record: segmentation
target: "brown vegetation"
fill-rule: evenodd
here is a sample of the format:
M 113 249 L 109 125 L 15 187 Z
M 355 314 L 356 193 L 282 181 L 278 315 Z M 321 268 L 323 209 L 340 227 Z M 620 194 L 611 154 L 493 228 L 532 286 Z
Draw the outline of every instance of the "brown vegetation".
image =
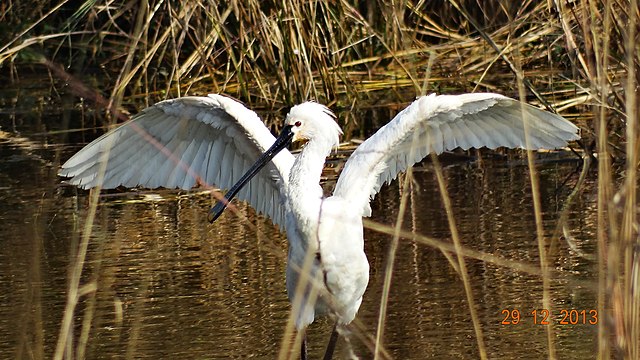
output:
M 275 110 L 311 98 L 338 108 L 348 109 L 410 101 L 414 96 L 428 92 L 473 91 L 494 91 L 540 103 L 580 123 L 587 153 L 597 152 L 599 181 L 598 214 L 599 311 L 617 315 L 599 323 L 599 358 L 610 358 L 612 353 L 631 360 L 640 357 L 640 275 L 637 195 L 639 154 L 638 136 L 640 67 L 637 0 L 526 1 L 398 1 L 393 5 L 381 0 L 353 1 L 230 1 L 214 4 L 202 0 L 181 2 L 149 0 L 113 2 L 91 1 L 62 1 L 56 5 L 38 0 L 22 2 L 10 1 L 0 4 L 0 77 L 18 83 L 24 74 L 48 69 L 56 89 L 87 99 L 106 114 L 119 114 L 162 99 L 190 94 L 226 93 L 254 106 Z M 549 265 L 542 255 L 542 269 Z M 625 176 L 617 178 L 618 168 Z

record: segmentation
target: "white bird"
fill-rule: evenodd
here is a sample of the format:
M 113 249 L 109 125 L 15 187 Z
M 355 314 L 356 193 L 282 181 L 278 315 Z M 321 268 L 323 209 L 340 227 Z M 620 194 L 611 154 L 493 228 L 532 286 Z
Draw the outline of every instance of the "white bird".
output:
M 384 184 L 432 152 L 439 153 L 457 148 L 503 147 L 537 149 L 552 149 L 566 146 L 568 141 L 580 139 L 578 128 L 564 118 L 498 94 L 476 93 L 460 95 L 431 95 L 420 97 L 358 147 L 347 161 L 334 189 L 333 196 L 325 198 L 319 182 L 325 159 L 338 144 L 342 132 L 329 108 L 314 102 L 308 102 L 292 107 L 285 120 L 284 128 L 276 140 L 256 114 L 235 100 L 219 95 L 204 97 L 186 97 L 163 101 L 144 110 L 128 122 L 87 145 L 64 164 L 59 174 L 70 178 L 68 182 L 83 188 L 127 186 L 160 187 L 189 189 L 199 182 L 229 188 L 241 174 L 245 174 L 210 211 L 209 220 L 213 223 L 236 193 L 286 231 L 289 243 L 287 271 L 287 291 L 293 306 L 296 328 L 302 332 L 318 315 L 329 314 L 335 318 L 337 326 L 348 325 L 356 315 L 369 280 L 369 266 L 364 250 L 362 217 L 371 215 L 370 201 Z M 292 141 L 303 139 L 308 141 L 300 154 L 295 158 L 285 147 Z M 324 358 L 330 358 L 337 337 L 335 328 Z M 306 357 L 306 343 L 303 339 L 300 357 Z

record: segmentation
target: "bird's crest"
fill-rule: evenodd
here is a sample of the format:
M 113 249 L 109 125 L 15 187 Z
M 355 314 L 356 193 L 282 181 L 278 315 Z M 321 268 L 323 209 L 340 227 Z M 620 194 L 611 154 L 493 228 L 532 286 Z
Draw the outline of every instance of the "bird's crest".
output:
M 304 139 L 322 141 L 329 141 L 333 147 L 339 146 L 339 137 L 342 133 L 341 127 L 337 124 L 335 115 L 328 107 L 312 101 L 309 101 L 292 107 L 286 119 L 285 124 L 296 126 L 294 140 Z

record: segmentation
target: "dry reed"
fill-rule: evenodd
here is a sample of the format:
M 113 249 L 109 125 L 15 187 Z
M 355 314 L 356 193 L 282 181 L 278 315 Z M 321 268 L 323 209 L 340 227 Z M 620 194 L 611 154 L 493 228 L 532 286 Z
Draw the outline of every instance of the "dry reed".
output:
M 233 0 L 215 5 L 209 2 L 125 1 L 119 4 L 88 0 L 76 9 L 63 0 L 54 6 L 45 1 L 13 2 L 0 6 L 0 18 L 7 30 L 0 41 L 0 76 L 18 82 L 22 74 L 45 68 L 53 77 L 73 85 L 66 91 L 91 100 L 112 122 L 125 116 L 119 115 L 164 98 L 211 92 L 230 94 L 253 106 L 275 110 L 311 98 L 340 109 L 408 101 L 424 91 L 446 92 L 450 88 L 472 91 L 497 91 L 536 101 L 576 121 L 581 126 L 586 157 L 596 153 L 598 180 L 598 312 L 608 317 L 598 325 L 598 357 L 636 359 L 640 356 L 640 269 L 637 192 L 638 186 L 640 53 L 637 28 L 639 13 L 637 0 L 527 1 L 516 3 L 501 1 L 446 1 L 433 4 L 421 1 L 387 2 L 379 0 L 326 2 Z M 74 345 L 73 320 L 78 300 L 97 291 L 92 284 L 79 284 L 97 200 L 94 194 L 70 276 L 67 307 L 54 358 L 73 358 L 73 353 L 83 354 L 89 324 L 82 328 L 79 343 Z M 543 308 L 553 308 L 547 289 L 554 276 L 547 240 L 543 237 L 535 168 L 529 155 L 540 258 L 539 266 L 513 263 L 462 248 L 456 238 L 454 219 L 449 217 L 454 245 L 440 245 L 424 240 L 428 246 L 442 246 L 458 256 L 455 266 L 466 285 L 464 257 L 474 257 L 541 275 Z M 372 353 L 388 356 L 382 347 L 385 309 L 382 305 L 377 338 L 359 331 L 358 337 L 372 343 Z M 368 226 L 393 235 L 395 245 L 400 237 L 416 238 L 415 234 L 402 233 L 399 220 L 394 228 L 383 229 L 368 221 Z M 480 357 L 486 357 L 480 324 L 474 319 Z M 548 356 L 555 359 L 553 328 L 548 328 Z M 392 250 L 384 294 L 388 292 L 394 255 Z M 470 311 L 474 313 L 473 296 L 467 288 Z M 88 88 L 89 78 L 98 79 L 98 85 Z M 445 201 L 445 185 L 438 177 Z M 280 357 L 290 357 L 288 349 Z

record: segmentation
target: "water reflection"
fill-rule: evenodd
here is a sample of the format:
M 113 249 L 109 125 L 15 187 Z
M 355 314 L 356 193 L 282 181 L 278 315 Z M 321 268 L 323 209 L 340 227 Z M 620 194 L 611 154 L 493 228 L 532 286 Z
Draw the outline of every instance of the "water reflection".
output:
M 86 337 L 85 358 L 274 358 L 278 354 L 289 309 L 285 288 L 286 239 L 277 228 L 243 205 L 237 206 L 242 219 L 228 212 L 212 226 L 205 219 L 211 201 L 208 193 L 160 191 L 154 192 L 103 195 L 94 222 L 82 284 L 95 284 L 98 290 L 83 296 L 77 310 L 72 335 L 74 347 Z M 57 140 L 25 142 L 15 137 L 0 142 L 0 261 L 0 353 L 16 357 L 50 358 L 55 348 L 64 309 L 70 268 L 88 213 L 88 193 L 60 187 L 56 175 L 60 147 L 42 145 Z M 463 286 L 459 276 L 440 251 L 409 240 L 400 241 L 386 322 L 385 344 L 393 359 L 478 358 L 478 352 Z M 480 161 L 446 161 L 444 170 L 461 238 L 466 247 L 537 266 L 538 250 L 527 166 L 519 160 L 486 158 Z M 467 265 L 490 358 L 537 359 L 545 356 L 547 350 L 545 327 L 533 324 L 532 311 L 543 307 L 540 277 L 469 258 Z M 562 242 L 553 256 L 556 271 L 552 283 L 555 310 L 551 319 L 557 323 L 560 309 L 595 309 L 595 264 L 577 256 Z M 446 215 L 430 163 L 415 170 L 403 229 L 443 240 L 450 238 Z M 375 335 L 384 267 L 391 237 L 368 229 L 365 233 L 367 255 L 371 264 L 371 280 L 357 319 L 368 335 Z M 578 176 L 572 174 L 576 163 L 544 160 L 539 163 L 546 236 L 555 229 L 558 213 Z M 596 326 L 579 324 L 555 326 L 555 339 L 559 358 L 594 358 Z M 594 200 L 593 184 L 589 184 L 571 213 L 569 224 L 582 251 L 594 253 Z M 397 217 L 401 190 L 396 183 L 384 188 L 373 203 L 375 221 L 392 225 Z M 310 327 L 310 352 L 315 359 L 322 351 L 332 324 L 323 319 Z M 345 358 L 351 351 L 363 358 L 371 358 L 370 344 L 354 330 L 348 345 L 342 340 L 337 353 Z M 502 325 L 502 309 L 519 310 L 522 317 L 519 325 Z

